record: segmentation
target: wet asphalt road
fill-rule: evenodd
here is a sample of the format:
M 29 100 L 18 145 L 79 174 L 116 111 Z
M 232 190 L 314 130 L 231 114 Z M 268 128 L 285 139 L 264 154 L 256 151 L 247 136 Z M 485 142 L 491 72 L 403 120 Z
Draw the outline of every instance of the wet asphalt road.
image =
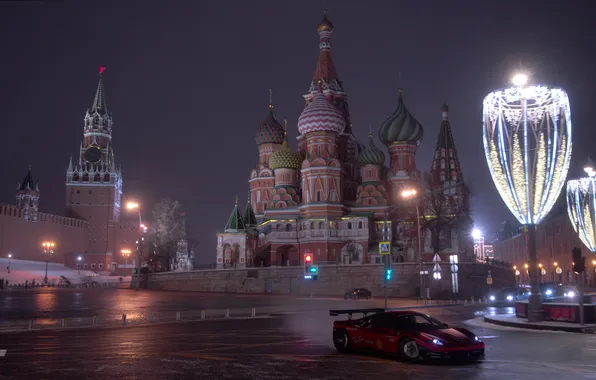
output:
M 487 345 L 485 361 L 464 365 L 405 364 L 394 359 L 356 354 L 343 355 L 336 352 L 331 342 L 331 323 L 334 318 L 321 313 L 293 315 L 280 318 L 246 319 L 103 329 L 97 329 L 50 331 L 0 335 L 0 349 L 7 349 L 6 357 L 0 359 L 0 379 L 273 379 L 277 380 L 304 379 L 394 379 L 414 376 L 419 379 L 583 379 L 596 378 L 596 335 L 525 331 L 487 326 L 482 322 L 470 327 L 462 321 L 474 317 L 474 307 L 452 307 L 426 311 L 451 325 L 466 326 L 483 338 Z
M 347 301 L 340 297 L 332 298 L 323 298 L 295 297 L 286 295 L 264 294 L 233 294 L 189 292 L 177 292 L 119 289 L 93 288 L 76 289 L 62 288 L 46 288 L 26 289 L 10 288 L 0 292 L 0 323 L 4 321 L 25 320 L 39 318 L 89 318 L 95 316 L 118 318 L 123 314 L 132 315 L 153 312 L 174 315 L 176 311 L 242 309 L 250 315 L 250 308 L 257 308 L 257 314 L 262 310 L 266 312 L 281 311 L 322 310 L 331 307 L 345 307 L 350 304 L 359 307 L 383 307 L 384 303 L 382 299 Z M 418 301 L 398 299 L 389 301 L 389 307 L 410 305 Z

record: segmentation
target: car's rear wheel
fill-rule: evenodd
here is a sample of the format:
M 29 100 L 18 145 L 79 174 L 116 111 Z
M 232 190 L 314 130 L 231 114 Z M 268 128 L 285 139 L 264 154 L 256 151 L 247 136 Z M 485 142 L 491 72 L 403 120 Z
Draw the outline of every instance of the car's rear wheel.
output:
M 347 331 L 343 329 L 342 329 L 335 332 L 333 337 L 334 343 L 335 348 L 341 353 L 346 353 L 350 351 L 351 349 L 350 337 Z
M 420 349 L 417 343 L 410 338 L 406 337 L 400 340 L 399 349 L 399 356 L 403 359 L 409 362 L 418 362 L 421 358 L 421 354 Z

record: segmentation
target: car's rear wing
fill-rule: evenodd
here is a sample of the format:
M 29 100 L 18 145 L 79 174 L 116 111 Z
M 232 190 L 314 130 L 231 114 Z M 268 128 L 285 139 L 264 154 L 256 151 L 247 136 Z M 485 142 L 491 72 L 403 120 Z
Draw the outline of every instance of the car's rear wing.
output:
M 330 310 L 330 316 L 336 316 L 348 314 L 348 318 L 350 319 L 352 318 L 352 314 L 357 314 L 361 313 L 365 316 L 370 313 L 378 313 L 385 312 L 385 309 L 381 308 L 376 308 L 374 309 L 359 309 L 337 310 Z

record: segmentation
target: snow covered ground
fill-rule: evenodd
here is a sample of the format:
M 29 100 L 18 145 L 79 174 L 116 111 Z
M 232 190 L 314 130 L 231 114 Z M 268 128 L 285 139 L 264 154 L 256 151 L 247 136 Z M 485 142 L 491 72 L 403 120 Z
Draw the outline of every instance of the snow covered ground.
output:
M 10 259 L 10 272 L 8 271 L 9 261 L 7 258 L 0 258 L 0 279 L 9 280 L 9 285 L 24 284 L 26 281 L 38 283 L 43 283 L 46 267 L 46 263 L 42 262 Z M 75 285 L 95 282 L 101 284 L 107 283 L 112 284 L 120 283 L 120 276 L 110 276 L 107 272 L 98 273 L 87 270 L 74 270 L 58 263 L 48 263 L 48 283 L 55 284 L 66 283 L 65 279 Z M 131 280 L 130 276 L 122 277 L 122 284 L 129 284 Z

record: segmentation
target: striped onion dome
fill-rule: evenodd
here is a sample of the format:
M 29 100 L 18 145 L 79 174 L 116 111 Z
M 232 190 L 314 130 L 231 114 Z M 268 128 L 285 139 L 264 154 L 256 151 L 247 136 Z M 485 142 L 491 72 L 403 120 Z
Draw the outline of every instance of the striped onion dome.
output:
M 301 169 L 302 163 L 302 158 L 300 154 L 292 150 L 289 145 L 287 137 L 287 133 L 285 133 L 284 141 L 280 149 L 276 152 L 272 153 L 269 159 L 269 165 L 272 170 L 275 170 L 281 168 L 285 168 L 298 170 Z
M 341 134 L 345 128 L 345 119 L 343 113 L 326 99 L 322 91 L 320 85 L 318 91 L 311 103 L 308 104 L 303 111 L 298 120 L 298 131 L 303 135 L 310 132 L 317 131 L 329 131 Z
M 359 162 L 365 165 L 377 165 L 382 166 L 385 162 L 385 153 L 375 146 L 372 135 L 369 135 L 369 147 L 364 150 L 359 154 L 358 158 Z
M 269 112 L 267 117 L 261 124 L 259 128 L 256 133 L 256 138 L 255 138 L 257 145 L 269 143 L 276 144 L 282 144 L 284 137 L 284 129 L 282 125 L 276 120 L 273 111 L 273 107 L 270 103 L 269 108 Z
M 395 142 L 414 142 L 419 143 L 422 139 L 424 135 L 423 125 L 409 112 L 404 103 L 401 91 L 400 94 L 397 108 L 390 117 L 385 120 L 381 125 L 379 136 L 381 142 L 386 145 L 390 145 Z

